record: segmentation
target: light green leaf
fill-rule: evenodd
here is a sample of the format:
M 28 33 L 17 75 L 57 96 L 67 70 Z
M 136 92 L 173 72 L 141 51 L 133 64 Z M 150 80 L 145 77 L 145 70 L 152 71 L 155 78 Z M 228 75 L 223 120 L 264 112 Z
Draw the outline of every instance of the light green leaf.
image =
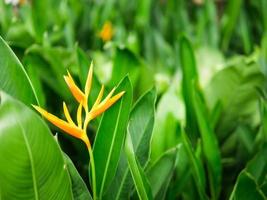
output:
M 116 90 L 118 92 L 125 91 L 125 93 L 121 99 L 107 111 L 104 114 L 102 118 L 99 126 L 94 144 L 93 151 L 95 160 L 96 174 L 96 181 L 97 195 L 101 198 L 108 186 L 111 182 L 115 174 L 118 165 L 119 159 L 125 136 L 126 128 L 128 121 L 130 111 L 132 102 L 132 89 L 130 81 L 127 75 L 122 81 L 119 85 Z
M 9 96 L 2 92 L 1 91 L 0 118 L 0 139 L 1 143 L 0 148 L 0 199 L 7 199 L 11 200 L 24 199 L 73 199 L 71 187 L 71 183 L 61 150 L 47 127 L 41 118 L 31 110 L 21 103 L 13 99 Z
M 24 103 L 28 105 L 34 104 L 38 104 L 37 96 L 36 95 L 34 89 L 28 76 L 25 70 L 20 62 L 16 56 L 9 47 L 4 40 L 0 37 L 0 72 L 1 70 L 0 77 L 0 90 L 2 90 L 14 97 L 18 99 Z

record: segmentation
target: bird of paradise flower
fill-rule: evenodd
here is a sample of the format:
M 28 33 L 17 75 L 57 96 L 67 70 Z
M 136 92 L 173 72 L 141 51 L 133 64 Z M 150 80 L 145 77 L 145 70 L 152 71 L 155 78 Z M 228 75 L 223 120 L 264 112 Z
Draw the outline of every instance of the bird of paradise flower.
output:
M 68 134 L 81 140 L 86 144 L 89 154 L 92 173 L 92 182 L 93 196 L 96 200 L 96 190 L 95 169 L 94 158 L 91 146 L 91 144 L 86 132 L 89 122 L 104 112 L 109 108 L 122 97 L 125 92 L 123 91 L 113 96 L 113 94 L 116 88 L 113 88 L 103 101 L 101 101 L 104 91 L 104 85 L 102 85 L 101 89 L 95 102 L 90 110 L 88 106 L 88 100 L 91 89 L 92 84 L 93 70 L 93 63 L 91 63 L 88 73 L 86 82 L 84 92 L 80 90 L 78 86 L 75 83 L 72 77 L 68 71 L 68 76 L 64 76 L 65 81 L 72 94 L 79 104 L 77 111 L 77 124 L 73 121 L 71 117 L 65 102 L 63 102 L 63 109 L 66 121 L 59 118 L 40 107 L 35 105 L 32 105 L 41 115 L 53 124 Z M 84 108 L 85 117 L 82 121 L 82 114 Z

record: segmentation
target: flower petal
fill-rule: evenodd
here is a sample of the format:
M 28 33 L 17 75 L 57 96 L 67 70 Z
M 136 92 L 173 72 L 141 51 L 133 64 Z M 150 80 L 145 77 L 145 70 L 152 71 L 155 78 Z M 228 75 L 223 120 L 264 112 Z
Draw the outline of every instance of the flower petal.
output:
M 61 119 L 50 113 L 49 113 L 45 110 L 40 107 L 33 105 L 32 105 L 40 114 L 53 124 L 67 133 L 77 138 L 81 139 L 81 138 L 83 135 L 83 131 L 75 126 L 72 125 Z
M 85 96 L 82 91 L 78 88 L 74 81 L 69 72 L 68 71 L 68 76 L 64 76 L 65 81 L 67 84 L 71 92 L 75 98 L 79 103 L 85 102 Z
M 67 120 L 70 124 L 75 125 L 75 124 L 72 119 L 70 115 L 67 107 L 64 101 L 63 103 L 63 108 L 64 114 Z
M 102 106 L 104 104 L 110 99 L 114 92 L 116 88 L 115 86 L 106 97 L 99 105 L 100 106 Z
M 122 97 L 125 92 L 123 92 L 125 91 L 121 92 L 116 95 L 110 99 L 108 99 L 103 105 L 102 103 L 96 108 L 91 111 L 90 112 L 91 119 L 93 119 L 99 115 L 104 112 L 109 108 L 117 101 Z
M 78 127 L 81 128 L 82 126 L 82 104 L 80 103 L 78 108 L 77 111 L 77 119 Z
M 92 84 L 93 72 L 93 63 L 92 61 L 88 72 L 85 88 L 85 97 L 88 98 L 88 96 L 89 96 Z
M 95 102 L 92 108 L 93 109 L 97 106 L 98 106 L 103 96 L 104 90 L 104 85 L 102 85 L 101 89 Z

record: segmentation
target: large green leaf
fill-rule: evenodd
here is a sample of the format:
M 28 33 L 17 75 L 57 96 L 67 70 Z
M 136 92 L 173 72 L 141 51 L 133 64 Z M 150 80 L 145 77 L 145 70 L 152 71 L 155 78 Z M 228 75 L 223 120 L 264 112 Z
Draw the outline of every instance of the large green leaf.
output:
M 154 119 L 156 94 L 155 87 L 143 95 L 136 103 L 130 115 L 128 126 L 128 131 L 132 138 L 133 147 L 135 152 L 136 158 L 142 167 L 146 164 L 149 154 L 150 141 L 154 123 Z M 131 177 L 127 162 L 127 158 L 124 151 L 121 151 L 120 159 L 116 174 L 105 196 L 108 199 L 112 198 L 115 199 L 123 199 L 128 198 L 132 189 L 133 185 L 133 181 Z
M 176 147 L 171 149 L 166 152 L 147 170 L 146 174 L 149 182 L 151 186 L 152 192 L 154 199 L 165 199 L 165 196 L 170 182 L 172 177 L 175 170 L 176 163 L 178 158 L 177 158 L 179 145 Z
M 1 143 L 0 148 L 0 199 L 56 199 L 73 199 L 71 187 L 71 183 L 61 150 L 50 132 L 48 128 L 40 117 L 24 105 L 2 92 L 1 91 L 0 118 L 0 139 Z
M 129 79 L 127 75 L 122 81 L 117 88 L 116 91 L 120 92 L 125 90 L 125 93 L 121 99 L 106 112 L 104 114 L 102 118 L 99 126 L 94 144 L 93 151 L 95 160 L 96 174 L 96 187 L 98 196 L 101 198 L 108 186 L 111 182 L 115 174 L 118 165 L 119 159 L 125 136 L 126 128 L 128 121 L 130 111 L 132 102 L 132 87 Z
M 72 188 L 73 196 L 74 200 L 92 200 L 92 198 L 90 192 L 89 192 L 87 187 L 82 178 L 79 174 L 73 163 L 69 157 L 68 158 L 67 154 L 64 154 L 65 162 L 67 166 L 68 171 L 71 179 Z
M 16 56 L 9 47 L 4 40 L 0 37 L 0 72 L 1 70 L 0 77 L 0 89 L 11 95 L 16 98 L 28 105 L 29 105 L 33 103 L 35 104 L 39 102 L 38 101 L 34 91 L 34 89 L 27 74 L 26 74 L 25 70 L 20 62 Z
M 132 141 L 131 136 L 128 132 L 126 139 L 125 146 L 125 151 L 130 170 L 137 192 L 139 199 L 146 200 L 151 200 L 153 199 L 151 189 L 149 183 L 145 174 L 137 159 L 136 158 Z

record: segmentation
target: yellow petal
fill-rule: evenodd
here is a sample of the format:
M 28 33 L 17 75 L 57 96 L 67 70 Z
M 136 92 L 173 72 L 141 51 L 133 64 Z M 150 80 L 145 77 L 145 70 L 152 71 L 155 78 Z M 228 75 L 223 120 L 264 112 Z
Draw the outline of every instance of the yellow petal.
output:
M 64 114 L 67 120 L 70 124 L 75 125 L 75 124 L 72 119 L 70 115 L 67 107 L 64 101 L 63 103 L 63 108 Z
M 103 26 L 101 31 L 99 35 L 102 39 L 105 43 L 106 42 L 112 39 L 113 33 L 114 32 L 113 29 L 111 22 L 107 21 Z
M 116 88 L 115 86 L 106 97 L 100 104 L 100 106 L 101 106 L 107 102 L 111 97 L 113 94 Z
M 96 117 L 107 110 L 109 108 L 117 101 L 122 97 L 125 92 L 123 92 L 125 91 L 121 92 L 110 99 L 104 104 L 101 103 L 97 108 L 93 109 L 90 113 L 92 119 Z
M 37 111 L 49 121 L 53 124 L 67 133 L 77 138 L 81 139 L 83 135 L 83 131 L 75 126 L 72 125 L 50 113 L 49 113 L 45 110 L 37 106 L 33 105 L 32 105 Z
M 104 90 L 104 85 L 102 85 L 101 89 L 95 102 L 92 108 L 93 109 L 97 106 L 98 106 L 103 96 Z
M 64 76 L 65 81 L 67 84 L 71 92 L 75 98 L 79 103 L 85 102 L 84 99 L 85 101 L 85 97 L 83 93 L 77 86 L 74 81 L 69 72 L 68 71 L 68 76 Z
M 81 128 L 82 126 L 82 104 L 80 103 L 78 108 L 77 111 L 77 119 L 78 127 Z
M 88 72 L 85 88 L 85 97 L 88 98 L 88 96 L 89 96 L 92 84 L 93 72 L 93 63 L 92 61 Z

